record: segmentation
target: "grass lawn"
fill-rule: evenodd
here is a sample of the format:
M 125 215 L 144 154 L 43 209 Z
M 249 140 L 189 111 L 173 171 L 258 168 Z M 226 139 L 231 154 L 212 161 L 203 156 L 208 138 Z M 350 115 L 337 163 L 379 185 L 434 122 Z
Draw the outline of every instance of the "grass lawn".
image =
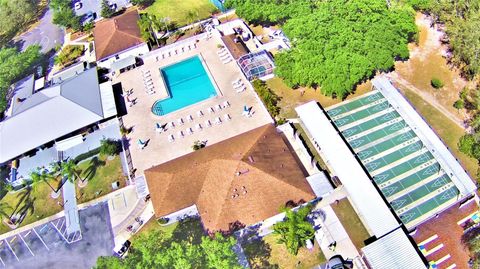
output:
M 153 217 L 134 235 L 131 237 L 130 241 L 134 242 L 141 234 L 147 234 L 152 231 L 156 230 L 160 230 L 164 233 L 166 238 L 170 238 L 171 237 L 173 232 L 177 227 L 179 223 L 178 222 L 164 226 L 160 225 L 155 218 L 156 217 Z
M 20 226 L 23 226 L 60 212 L 63 208 L 56 202 L 59 201 L 64 202 L 61 194 L 57 199 L 49 198 L 52 191 L 46 183 L 40 183 L 28 188 L 24 188 L 23 190 L 13 193 L 8 193 L 0 200 L 10 205 L 13 209 L 17 209 L 16 212 L 22 211 L 22 208 L 28 208 L 26 216 Z M 9 227 L 5 225 L 2 220 L 0 227 L 0 234 L 10 231 Z M 10 213 L 10 210 L 6 211 Z
M 211 16 L 213 12 L 218 11 L 214 5 L 208 0 L 156 0 L 154 3 L 143 11 L 149 14 L 154 15 L 158 18 L 168 18 L 178 26 L 183 26 L 200 20 L 205 19 Z
M 478 166 L 478 162 L 473 158 L 469 157 L 458 150 L 457 143 L 460 137 L 464 134 L 464 130 L 458 126 L 442 113 L 425 101 L 415 93 L 409 90 L 400 88 L 404 95 L 424 118 L 430 126 L 434 129 L 437 134 L 449 148 L 454 155 L 459 160 L 462 165 L 470 174 L 474 179 Z
M 357 214 L 350 203 L 347 198 L 343 198 L 345 199 L 340 200 L 338 204 L 332 204 L 331 206 L 337 216 L 347 232 L 352 241 L 355 246 L 359 249 L 365 246 L 364 241 L 370 237 L 370 236 L 366 229 L 363 225 Z
M 293 118 L 297 117 L 295 110 L 294 112 L 295 107 L 308 102 L 312 100 L 319 102 L 322 106 L 327 107 L 334 104 L 338 103 L 343 101 L 340 99 L 334 99 L 323 95 L 320 90 L 316 90 L 311 88 L 305 88 L 293 89 L 289 87 L 285 84 L 281 78 L 276 77 L 267 81 L 267 86 L 281 98 L 278 104 L 281 109 L 279 117 L 282 118 Z M 370 82 L 366 82 L 366 83 L 359 85 L 354 93 L 348 96 L 347 99 L 355 97 L 365 93 L 371 90 L 371 86 Z M 303 89 L 306 92 L 302 95 L 301 93 Z
M 159 225 L 156 219 L 152 218 L 152 219 L 148 221 L 142 229 L 135 234 L 130 240 L 133 244 L 137 240 L 139 236 L 143 234 L 147 234 L 152 231 L 157 230 L 162 231 L 165 236 L 165 239 L 169 239 L 173 242 L 178 242 L 186 240 L 195 244 L 200 244 L 202 236 L 206 235 L 201 222 L 199 219 L 187 219 L 182 222 L 178 222 L 165 226 Z
M 271 234 L 259 240 L 252 241 L 243 245 L 244 252 L 250 264 L 253 269 L 268 268 L 311 268 L 318 264 L 326 262 L 326 259 L 315 241 L 314 243 L 314 247 L 311 251 L 305 248 L 300 249 L 296 257 L 289 253 L 284 245 L 277 243 L 277 235 Z
M 125 186 L 125 176 L 123 172 L 119 154 L 109 161 L 106 156 L 100 156 L 97 160 L 96 158 L 79 163 L 78 167 L 81 171 L 81 176 L 88 179 L 88 184 L 83 188 L 76 188 L 77 192 L 77 202 L 80 204 L 104 195 L 113 191 L 111 184 L 117 181 L 120 183 L 120 188 Z

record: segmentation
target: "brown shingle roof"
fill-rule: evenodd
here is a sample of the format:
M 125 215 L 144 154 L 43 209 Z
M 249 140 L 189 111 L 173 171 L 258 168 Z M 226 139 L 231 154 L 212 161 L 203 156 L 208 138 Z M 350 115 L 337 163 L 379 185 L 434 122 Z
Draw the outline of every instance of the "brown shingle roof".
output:
M 278 213 L 280 207 L 290 200 L 297 202 L 301 200 L 307 201 L 314 198 L 313 192 L 305 179 L 305 175 L 299 166 L 295 157 L 285 143 L 282 136 L 278 133 L 273 125 L 266 125 L 253 130 L 149 169 L 145 173 L 156 216 L 161 217 L 195 204 L 198 209 L 204 225 L 209 231 L 228 230 L 230 224 L 238 221 L 246 225 L 254 224 Z M 239 196 L 232 199 L 235 188 Z M 243 173 L 239 176 L 235 175 L 238 171 Z
M 139 28 L 137 22 L 139 18 L 138 11 L 135 9 L 131 9 L 120 15 L 115 17 L 97 22 L 94 29 L 94 35 L 96 55 L 97 61 L 101 60 L 108 57 L 116 54 L 127 49 L 138 45 L 144 43 L 141 37 Z

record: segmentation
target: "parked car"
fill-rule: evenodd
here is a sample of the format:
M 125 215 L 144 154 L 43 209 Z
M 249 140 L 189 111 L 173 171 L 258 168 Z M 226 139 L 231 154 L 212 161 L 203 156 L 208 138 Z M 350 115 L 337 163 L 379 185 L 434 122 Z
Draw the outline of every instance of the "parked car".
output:
M 96 18 L 96 13 L 91 11 L 89 12 L 84 15 L 83 24 L 84 25 L 95 20 Z
M 74 9 L 77 10 L 81 8 L 82 7 L 82 3 L 80 2 L 76 2 L 74 5 Z
M 131 245 L 131 242 L 128 240 L 127 240 L 122 244 L 117 246 L 116 245 L 114 249 L 114 253 L 120 257 L 123 257 L 128 251 Z
M 336 255 L 332 257 L 331 257 L 328 262 L 326 266 L 326 269 L 345 269 L 349 268 L 345 266 L 345 261 L 341 255 Z
M 116 11 L 117 9 L 117 4 L 115 3 L 109 3 L 109 6 L 111 10 Z

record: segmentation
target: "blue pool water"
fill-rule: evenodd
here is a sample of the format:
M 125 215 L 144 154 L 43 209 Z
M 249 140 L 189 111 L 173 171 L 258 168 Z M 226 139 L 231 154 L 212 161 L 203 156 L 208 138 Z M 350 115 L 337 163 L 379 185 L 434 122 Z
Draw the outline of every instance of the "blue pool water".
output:
M 166 86 L 169 92 L 170 98 L 156 101 L 152 108 L 152 112 L 156 115 L 164 115 L 217 95 L 214 87 L 199 57 L 196 56 L 161 69 L 160 70 Z

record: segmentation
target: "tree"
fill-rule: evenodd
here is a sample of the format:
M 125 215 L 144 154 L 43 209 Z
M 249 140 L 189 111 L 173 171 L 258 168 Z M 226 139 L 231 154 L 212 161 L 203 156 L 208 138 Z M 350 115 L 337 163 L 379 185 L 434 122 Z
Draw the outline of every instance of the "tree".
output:
M 0 201 L 0 216 L 2 216 L 8 218 L 10 217 L 10 214 L 6 212 L 12 210 L 12 207 L 8 204 L 6 202 Z
M 113 269 L 128 268 L 165 268 L 186 269 L 193 268 L 198 269 L 203 268 L 220 269 L 227 268 L 238 269 L 242 268 L 237 261 L 237 257 L 233 249 L 236 240 L 232 237 L 226 238 L 219 234 L 215 234 L 213 238 L 203 236 L 200 243 L 193 243 L 187 240 L 179 241 L 165 238 L 164 234 L 158 230 L 153 230 L 145 234 L 141 234 L 132 246 L 129 255 L 122 261 L 114 257 L 100 257 L 97 261 L 96 269 L 113 268 Z
M 70 159 L 69 160 L 61 163 L 60 166 L 60 174 L 68 179 L 69 181 L 73 183 L 77 178 L 81 179 L 80 173 L 74 160 Z
M 464 107 L 464 103 L 463 99 L 458 99 L 458 100 L 454 102 L 453 107 L 457 109 L 458 110 L 463 109 Z
M 114 10 L 109 6 L 109 2 L 107 0 L 103 0 L 101 6 L 101 16 L 105 18 L 109 18 L 113 16 L 115 14 L 115 10 Z
M 53 23 L 63 27 L 70 28 L 76 31 L 81 30 L 80 17 L 76 15 L 74 11 L 71 6 L 71 0 L 51 0 L 49 5 L 53 12 L 53 20 L 52 18 Z
M 37 14 L 37 6 L 36 1 L 26 0 L 5 0 L 0 2 L 0 48 L 12 39 L 11 38 L 24 29 L 34 20 L 37 19 L 36 12 Z
M 49 181 L 55 178 L 55 176 L 45 170 L 42 170 L 38 169 L 36 170 L 31 172 L 29 176 L 32 181 L 33 184 L 41 183 L 43 182 L 47 184 L 50 188 L 52 191 L 56 193 L 57 191 L 50 183 Z
M 440 79 L 436 78 L 432 78 L 431 81 L 431 86 L 436 89 L 439 89 L 443 87 L 444 85 L 442 81 Z
M 275 55 L 276 67 L 275 71 L 290 87 L 301 86 L 319 86 L 322 93 L 328 96 L 343 98 L 353 91 L 356 85 L 371 77 L 378 71 L 387 71 L 393 68 L 395 59 L 407 59 L 409 55 L 407 44 L 415 39 L 417 30 L 414 20 L 414 11 L 409 5 L 392 5 L 389 9 L 385 0 L 342 0 L 320 1 L 303 0 L 293 1 L 259 0 L 244 1 L 240 0 L 228 0 L 226 6 L 234 6 L 239 15 L 254 23 L 284 23 L 282 28 L 292 43 L 292 49 Z
M 472 151 L 473 147 L 476 143 L 476 141 L 473 135 L 469 134 L 466 134 L 460 138 L 457 146 L 460 151 L 461 152 L 470 156 L 472 155 Z
M 312 208 L 310 205 L 308 205 L 298 209 L 297 211 L 292 211 L 289 207 L 284 210 L 286 216 L 282 222 L 277 223 L 273 225 L 274 234 L 281 236 L 277 243 L 282 243 L 286 245 L 288 252 L 294 255 L 297 255 L 299 248 L 306 245 L 306 240 L 312 239 L 314 236 L 314 230 L 311 224 L 306 219 Z
M 119 141 L 118 141 L 111 139 L 102 139 L 100 142 L 101 146 L 100 147 L 100 154 L 102 155 L 113 156 L 119 153 L 120 149 Z
M 155 0 L 131 0 L 130 2 L 135 5 L 138 5 L 144 8 L 152 4 Z
M 1 48 L 0 51 L 0 115 L 7 107 L 8 102 L 7 97 L 8 90 L 11 84 L 15 81 L 21 78 L 29 73 L 32 69 L 34 65 L 38 63 L 42 55 L 40 51 L 41 47 L 37 45 L 32 45 L 27 48 L 24 52 L 20 52 L 15 48 Z

